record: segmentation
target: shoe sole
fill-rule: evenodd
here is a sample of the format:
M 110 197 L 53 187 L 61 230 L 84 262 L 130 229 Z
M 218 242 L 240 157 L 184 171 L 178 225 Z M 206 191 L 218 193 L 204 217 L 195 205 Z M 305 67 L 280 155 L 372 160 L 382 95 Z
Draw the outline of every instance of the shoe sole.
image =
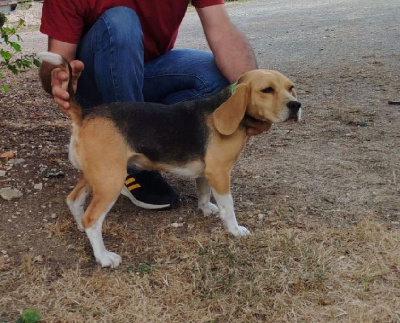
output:
M 168 208 L 172 205 L 170 204 L 165 204 L 159 205 L 151 204 L 140 201 L 136 199 L 125 185 L 124 186 L 121 191 L 121 194 L 129 198 L 132 203 L 137 206 L 141 208 L 152 210 L 159 210 Z

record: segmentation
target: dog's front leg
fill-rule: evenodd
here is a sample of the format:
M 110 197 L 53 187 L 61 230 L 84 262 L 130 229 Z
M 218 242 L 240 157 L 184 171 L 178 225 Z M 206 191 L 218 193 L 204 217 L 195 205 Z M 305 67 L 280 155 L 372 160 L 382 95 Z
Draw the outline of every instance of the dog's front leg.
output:
M 208 180 L 204 177 L 198 177 L 200 178 L 196 178 L 197 191 L 198 201 L 198 208 L 202 211 L 205 216 L 209 216 L 214 214 L 218 214 L 219 210 L 217 206 L 214 204 L 210 202 L 211 190 L 210 184 L 209 184 Z
M 225 228 L 228 232 L 237 237 L 242 236 L 250 235 L 250 231 L 246 227 L 238 225 L 234 210 L 234 205 L 232 196 L 230 192 L 226 194 L 218 194 L 213 188 L 213 194 L 217 202 L 220 212 L 220 217 Z
M 224 228 L 230 233 L 235 236 L 245 236 L 250 234 L 249 230 L 243 226 L 239 226 L 235 215 L 233 199 L 230 190 L 230 173 L 220 169 L 207 175 L 212 188 L 213 195 L 217 203 L 219 210 L 219 214 L 223 224 Z

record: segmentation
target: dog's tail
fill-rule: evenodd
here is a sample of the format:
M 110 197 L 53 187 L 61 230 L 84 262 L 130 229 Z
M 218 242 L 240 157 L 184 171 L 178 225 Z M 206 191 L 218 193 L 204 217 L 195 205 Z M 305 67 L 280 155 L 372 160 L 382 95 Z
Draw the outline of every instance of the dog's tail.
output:
M 49 52 L 42 52 L 37 54 L 38 59 L 42 61 L 58 67 L 68 74 L 68 80 L 62 83 L 62 88 L 67 91 L 68 91 L 69 95 L 69 101 L 70 107 L 68 110 L 69 117 L 71 118 L 72 122 L 78 125 L 82 122 L 82 109 L 77 102 L 75 92 L 73 88 L 72 73 L 72 69 L 68 61 L 64 58 L 61 55 Z

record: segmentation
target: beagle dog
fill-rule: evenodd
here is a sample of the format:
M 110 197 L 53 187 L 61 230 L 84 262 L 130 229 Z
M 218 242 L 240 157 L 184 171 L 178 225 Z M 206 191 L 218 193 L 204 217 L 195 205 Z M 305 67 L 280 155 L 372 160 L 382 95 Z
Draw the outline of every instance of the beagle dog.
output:
M 94 108 L 82 110 L 76 101 L 71 82 L 67 82 L 63 85 L 70 95 L 70 104 L 69 115 L 72 121 L 72 135 L 69 148 L 69 159 L 80 172 L 78 183 L 67 198 L 67 204 L 77 223 L 78 229 L 87 233 L 96 259 L 103 267 L 117 267 L 121 262 L 121 256 L 106 249 L 102 236 L 102 223 L 123 189 L 127 167 L 132 166 L 148 170 L 157 170 L 182 174 L 196 179 L 198 199 L 198 206 L 206 216 L 218 213 L 225 229 L 234 236 L 245 236 L 250 234 L 249 230 L 238 224 L 235 216 L 233 199 L 230 190 L 230 177 L 233 166 L 246 142 L 246 126 L 254 119 L 274 123 L 283 122 L 290 119 L 299 121 L 301 113 L 301 104 L 297 99 L 293 83 L 281 73 L 271 70 L 253 70 L 242 75 L 238 82 L 224 89 L 216 95 L 203 99 L 178 103 L 170 106 L 154 103 L 132 102 L 103 104 Z M 71 68 L 66 60 L 56 54 L 45 52 L 38 55 L 40 59 L 54 65 L 69 73 L 71 80 Z M 91 201 L 85 212 L 84 207 L 85 199 L 92 192 Z M 217 206 L 210 202 L 211 191 L 216 201 Z

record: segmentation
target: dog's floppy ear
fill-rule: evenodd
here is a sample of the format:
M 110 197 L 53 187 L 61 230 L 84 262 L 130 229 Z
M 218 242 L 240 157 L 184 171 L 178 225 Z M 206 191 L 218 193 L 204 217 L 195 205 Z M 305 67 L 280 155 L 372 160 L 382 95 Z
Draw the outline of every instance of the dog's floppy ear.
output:
M 247 88 L 245 84 L 239 84 L 230 98 L 226 101 L 218 108 L 213 112 L 213 118 L 214 124 L 218 132 L 224 135 L 231 135 L 238 128 L 239 124 L 242 120 L 246 111 L 247 103 Z

